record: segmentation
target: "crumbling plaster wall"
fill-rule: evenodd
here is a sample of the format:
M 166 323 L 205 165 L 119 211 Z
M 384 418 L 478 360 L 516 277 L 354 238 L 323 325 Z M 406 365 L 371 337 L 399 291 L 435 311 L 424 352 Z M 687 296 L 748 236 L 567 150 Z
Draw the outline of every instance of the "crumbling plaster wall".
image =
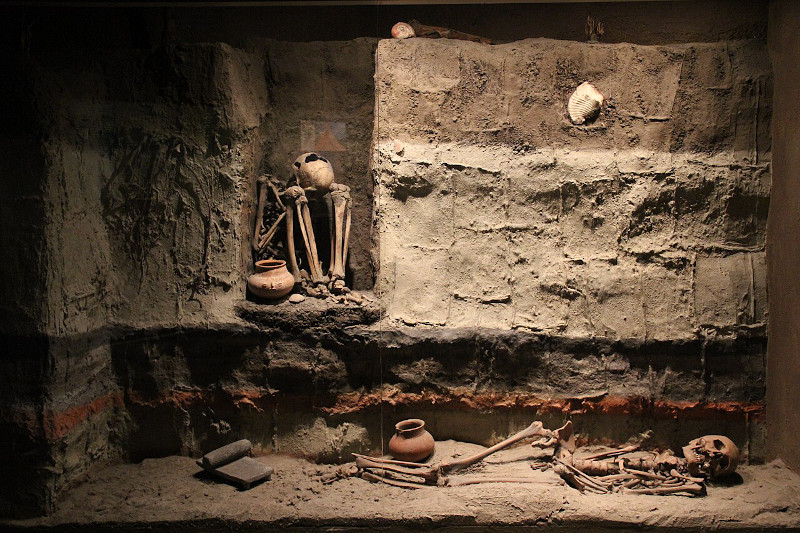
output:
M 594 45 L 544 40 L 528 40 L 500 46 L 415 39 L 381 42 L 378 51 L 374 170 L 380 193 L 376 197 L 380 269 L 378 289 L 386 300 L 389 318 L 407 324 L 452 327 L 519 328 L 580 338 L 679 340 L 766 328 L 766 299 L 764 239 L 770 187 L 770 128 L 772 79 L 765 47 L 760 42 L 727 42 L 681 46 Z M 572 89 L 587 79 L 607 96 L 607 106 L 595 124 L 574 127 L 565 116 L 565 103 Z
M 800 5 L 790 1 L 777 1 L 772 3 L 770 11 L 769 49 L 775 75 L 775 118 L 773 122 L 773 200 L 770 207 L 767 235 L 768 276 L 771 289 L 768 356 L 767 409 L 768 452 L 771 457 L 780 457 L 795 470 L 800 470 L 800 449 L 797 445 L 796 429 L 800 424 L 800 298 L 800 271 L 800 219 L 797 214 L 800 203 L 800 131 L 794 118 L 800 111 L 800 40 L 796 31 L 800 24 Z

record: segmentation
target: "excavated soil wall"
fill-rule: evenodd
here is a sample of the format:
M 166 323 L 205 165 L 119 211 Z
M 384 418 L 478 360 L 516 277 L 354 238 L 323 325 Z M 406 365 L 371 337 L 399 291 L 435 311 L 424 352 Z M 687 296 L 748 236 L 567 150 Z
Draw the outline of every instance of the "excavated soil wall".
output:
M 732 436 L 752 461 L 763 457 L 765 325 L 764 230 L 769 197 L 771 78 L 764 42 L 737 41 L 687 46 L 588 45 L 539 39 L 491 47 L 454 41 L 339 41 L 290 43 L 243 38 L 237 45 L 204 43 L 93 47 L 25 45 L 5 55 L 11 75 L 0 78 L 0 98 L 15 103 L 0 128 L 3 150 L 0 207 L 4 261 L 0 263 L 2 356 L 0 360 L 0 470 L 0 514 L 51 513 L 61 492 L 103 464 L 171 454 L 198 455 L 236 438 L 249 437 L 259 449 L 332 462 L 348 461 L 352 451 L 380 452 L 398 419 L 422 415 L 437 439 L 455 438 L 488 445 L 537 419 L 554 428 L 570 417 L 584 440 L 617 442 L 651 429 L 650 443 L 675 448 L 701 433 L 722 432 Z M 351 186 L 355 203 L 350 269 L 353 287 L 369 290 L 377 279 L 375 298 L 362 305 L 307 300 L 300 304 L 261 305 L 245 300 L 257 175 L 266 172 L 288 178 L 288 166 L 301 149 L 308 124 L 336 123 L 343 147 L 331 155 L 339 180 Z M 574 127 L 564 118 L 564 98 L 583 79 L 593 79 L 610 99 L 602 118 L 590 127 Z M 755 22 L 731 29 L 730 38 L 759 31 Z

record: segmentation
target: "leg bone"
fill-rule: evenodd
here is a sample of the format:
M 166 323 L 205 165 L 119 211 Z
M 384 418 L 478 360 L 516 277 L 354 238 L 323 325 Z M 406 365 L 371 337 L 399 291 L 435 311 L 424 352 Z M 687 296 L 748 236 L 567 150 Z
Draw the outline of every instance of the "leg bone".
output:
M 286 197 L 285 210 L 287 249 L 287 254 L 291 270 L 295 280 L 295 284 L 301 281 L 300 271 L 297 262 L 294 241 L 294 220 L 293 220 L 295 204 L 295 198 L 287 194 Z

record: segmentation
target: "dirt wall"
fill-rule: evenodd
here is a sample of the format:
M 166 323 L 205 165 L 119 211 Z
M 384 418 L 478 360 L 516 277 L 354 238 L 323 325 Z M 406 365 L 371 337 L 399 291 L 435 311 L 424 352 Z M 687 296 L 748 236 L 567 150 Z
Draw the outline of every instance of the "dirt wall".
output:
M 147 50 L 65 48 L 13 55 L 15 76 L 6 77 L 1 88 L 7 102 L 18 102 L 2 131 L 5 147 L 2 187 L 3 249 L 11 260 L 3 262 L 3 286 L 8 297 L 1 310 L 4 351 L 1 417 L 5 426 L 3 470 L 14 472 L 0 488 L 0 512 L 28 513 L 52 510 L 57 493 L 91 468 L 138 453 L 128 444 L 140 421 L 126 409 L 126 392 L 113 346 L 123 332 L 136 331 L 146 338 L 152 331 L 238 323 L 234 304 L 245 299 L 245 279 L 252 270 L 251 234 L 253 225 L 256 175 L 269 171 L 288 180 L 291 162 L 301 151 L 300 134 L 302 120 L 344 121 L 349 131 L 344 150 L 335 155 L 340 182 L 351 183 L 356 204 L 351 259 L 352 280 L 356 286 L 372 286 L 369 229 L 371 221 L 371 184 L 367 172 L 373 100 L 371 80 L 374 40 L 358 40 L 345 43 L 312 43 L 294 48 L 264 40 L 245 51 L 222 44 L 170 46 Z
M 795 429 L 800 423 L 800 390 L 797 385 L 800 380 L 800 287 L 800 221 L 797 215 L 797 208 L 800 203 L 800 154 L 797 149 L 800 142 L 800 133 L 793 118 L 800 110 L 800 42 L 796 30 L 800 22 L 800 4 L 788 1 L 776 1 L 771 4 L 770 17 L 769 51 L 775 75 L 773 138 L 773 201 L 770 206 L 767 234 L 768 279 L 770 287 L 770 319 L 768 354 L 767 410 L 768 450 L 771 457 L 779 457 L 796 470 L 800 469 L 800 449 L 797 445 Z
M 0 221 L 3 350 L 0 395 L 0 471 L 0 515 L 51 512 L 60 492 L 91 469 L 115 461 L 178 453 L 196 455 L 241 434 L 263 449 L 340 462 L 350 450 L 377 451 L 398 419 L 422 413 L 437 435 L 487 443 L 538 416 L 553 426 L 570 416 L 588 440 L 618 441 L 649 428 L 659 443 L 674 446 L 710 429 L 728 431 L 754 460 L 762 455 L 764 352 L 763 215 L 768 189 L 769 76 L 758 43 L 683 47 L 588 47 L 551 42 L 538 51 L 530 42 L 492 49 L 508 67 L 462 43 L 381 43 L 416 51 L 412 69 L 395 63 L 397 99 L 378 101 L 379 134 L 392 140 L 371 152 L 375 39 L 291 44 L 263 40 L 266 35 L 301 41 L 369 35 L 398 18 L 418 18 L 500 38 L 581 35 L 585 12 L 572 24 L 569 6 L 459 7 L 426 6 L 411 14 L 396 6 L 376 19 L 359 11 L 339 24 L 294 7 L 283 19 L 273 10 L 143 9 L 8 9 L 0 22 L 8 74 L 0 82 L 8 119 L 2 125 Z M 459 210 L 463 257 L 477 258 L 474 265 L 453 257 L 454 278 L 474 277 L 457 296 L 432 276 L 422 292 L 406 284 L 368 308 L 258 307 L 242 301 L 249 268 L 255 176 L 263 171 L 281 174 L 302 144 L 304 121 L 342 123 L 349 134 L 333 158 L 339 178 L 352 186 L 356 204 L 351 264 L 355 286 L 372 284 L 370 227 L 373 157 L 390 204 L 375 203 L 388 254 L 415 242 L 405 260 L 424 255 L 416 280 L 445 255 L 425 243 L 455 231 L 456 218 L 434 223 L 443 206 Z M 694 3 L 659 4 L 662 24 L 654 28 L 644 7 L 631 5 L 608 19 L 608 38 L 652 43 L 760 36 L 765 3 L 740 2 L 717 18 L 720 2 L 703 2 L 690 25 L 685 20 Z M 586 69 L 624 87 L 602 128 L 575 129 L 564 123 L 560 100 L 570 88 L 556 74 L 575 82 Z M 643 100 L 627 79 L 639 60 L 648 67 L 641 80 L 662 85 L 655 103 Z M 510 106 L 499 126 L 487 121 L 500 102 Z M 620 211 L 645 230 L 622 232 Z M 495 275 L 497 266 L 517 271 L 518 282 Z M 444 50 L 458 60 L 440 67 L 435 56 Z M 718 110 L 738 116 L 726 124 L 712 120 Z M 385 306 L 400 320 L 377 324 Z M 436 306 L 443 295 L 450 302 L 443 322 Z M 565 50 L 569 62 L 541 62 Z M 561 261 L 544 262 L 547 254 L 567 250 Z M 550 86 L 532 83 L 540 67 Z M 542 301 L 550 314 L 527 313 Z M 530 277 L 525 270 L 540 269 L 546 281 Z M 514 104 L 505 90 L 529 98 Z M 408 216 L 404 230 L 391 216 Z M 427 198 L 426 209 L 407 210 Z
M 373 161 L 378 191 L 376 202 L 380 292 L 387 302 L 389 318 L 403 323 L 450 327 L 522 328 L 583 338 L 679 340 L 765 328 L 767 304 L 764 242 L 770 186 L 770 129 L 772 78 L 764 45 L 752 41 L 683 46 L 592 45 L 562 41 L 530 40 L 499 46 L 413 39 L 381 41 L 378 51 L 376 122 Z M 608 99 L 599 119 L 590 125 L 575 126 L 566 118 L 565 103 L 576 85 L 590 79 Z

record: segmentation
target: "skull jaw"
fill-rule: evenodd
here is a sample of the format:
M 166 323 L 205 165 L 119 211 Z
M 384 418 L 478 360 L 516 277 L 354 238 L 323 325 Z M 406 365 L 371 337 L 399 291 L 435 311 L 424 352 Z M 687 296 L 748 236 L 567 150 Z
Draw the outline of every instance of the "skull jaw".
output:
M 682 448 L 690 474 L 694 476 L 701 476 L 709 478 L 717 478 L 727 476 L 735 472 L 739 459 L 739 451 L 735 444 L 727 437 L 719 435 L 708 435 L 693 440 L 686 446 Z

